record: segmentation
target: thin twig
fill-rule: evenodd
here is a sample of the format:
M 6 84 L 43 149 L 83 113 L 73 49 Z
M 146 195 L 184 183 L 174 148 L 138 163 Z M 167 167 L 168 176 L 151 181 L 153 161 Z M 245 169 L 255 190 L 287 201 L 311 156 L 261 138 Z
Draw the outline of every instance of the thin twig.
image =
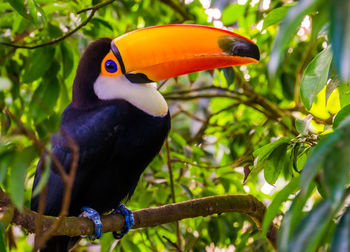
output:
M 174 186 L 174 180 L 173 175 L 172 164 L 170 155 L 169 140 L 170 139 L 166 138 L 165 144 L 167 156 L 167 163 L 169 172 L 169 176 L 171 192 L 172 199 L 173 203 L 176 203 L 175 191 Z M 176 222 L 177 243 L 179 249 L 180 247 L 179 251 L 183 251 L 181 249 L 182 246 L 179 222 L 177 221 Z

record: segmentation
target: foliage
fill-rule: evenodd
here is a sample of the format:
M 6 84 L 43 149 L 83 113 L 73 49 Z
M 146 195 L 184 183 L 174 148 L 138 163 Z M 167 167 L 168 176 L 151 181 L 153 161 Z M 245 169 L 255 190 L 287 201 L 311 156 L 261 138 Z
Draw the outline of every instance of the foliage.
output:
M 89 42 L 101 37 L 115 37 L 135 29 L 155 25 L 174 23 L 193 23 L 226 27 L 255 41 L 260 48 L 261 58 L 260 64 L 202 72 L 169 80 L 160 89 L 169 102 L 172 118 L 172 129 L 169 139 L 169 160 L 167 160 L 167 147 L 163 149 L 143 175 L 128 205 L 132 210 L 171 203 L 174 197 L 177 202 L 212 195 L 249 193 L 269 204 L 261 233 L 249 217 L 236 213 L 184 220 L 179 223 L 179 239 L 176 234 L 178 226 L 174 223 L 130 232 L 112 251 L 153 251 L 174 250 L 179 243 L 185 251 L 204 251 L 209 248 L 234 246 L 237 251 L 268 251 L 272 249 L 264 237 L 270 223 L 274 220 L 279 226 L 278 251 L 313 251 L 318 248 L 344 252 L 349 249 L 350 214 L 345 202 L 350 192 L 347 188 L 349 183 L 350 122 L 349 115 L 350 94 L 349 0 L 311 0 L 289 1 L 280 0 L 200 1 L 140 1 L 118 0 L 94 10 L 84 9 L 102 3 L 98 0 L 84 1 L 15 0 L 0 3 L 0 110 L 0 180 L 1 186 L 9 195 L 17 208 L 29 207 L 32 182 L 37 162 L 42 150 L 37 148 L 6 110 L 10 111 L 24 123 L 25 128 L 49 148 L 49 140 L 52 133 L 57 132 L 61 114 L 71 99 L 71 90 L 77 64 L 82 52 Z M 15 242 L 19 251 L 31 250 L 24 231 L 16 232 Z M 104 234 L 99 242 L 103 252 L 115 244 L 111 234 Z M 174 184 L 174 196 L 170 189 L 169 164 L 173 174 Z M 3 226 L 0 225 L 0 246 L 3 246 Z M 8 236 L 13 227 L 5 229 Z M 81 246 L 91 246 L 87 240 Z

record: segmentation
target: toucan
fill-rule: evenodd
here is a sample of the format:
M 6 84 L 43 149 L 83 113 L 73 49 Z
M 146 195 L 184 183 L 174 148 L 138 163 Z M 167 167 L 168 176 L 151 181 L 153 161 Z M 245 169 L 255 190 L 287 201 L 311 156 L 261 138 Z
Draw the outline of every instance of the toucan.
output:
M 69 141 L 73 140 L 79 149 L 79 158 L 69 206 L 69 216 L 79 216 L 83 211 L 83 215 L 93 220 L 97 239 L 101 236 L 102 224 L 99 219 L 99 215 L 111 211 L 123 214 L 125 218 L 125 225 L 122 231 L 114 236 L 121 238 L 133 224 L 132 212 L 120 203 L 124 199 L 131 197 L 142 173 L 150 162 L 159 152 L 170 129 L 170 117 L 167 103 L 156 87 L 158 81 L 193 72 L 259 62 L 260 57 L 257 45 L 249 39 L 227 30 L 198 25 L 181 25 L 175 24 L 150 27 L 130 32 L 114 39 L 102 38 L 90 44 L 83 54 L 78 65 L 73 85 L 72 101 L 63 112 L 60 127 L 60 133 L 51 137 L 52 152 L 57 158 L 67 172 L 71 169 L 73 154 Z M 61 208 L 64 185 L 55 165 L 51 162 L 47 186 L 44 215 L 57 216 Z M 50 239 L 43 251 L 67 251 L 77 242 L 77 237 L 58 236 Z M 34 177 L 33 190 L 37 187 L 43 174 L 40 160 Z M 31 210 L 38 211 L 39 196 L 32 196 Z

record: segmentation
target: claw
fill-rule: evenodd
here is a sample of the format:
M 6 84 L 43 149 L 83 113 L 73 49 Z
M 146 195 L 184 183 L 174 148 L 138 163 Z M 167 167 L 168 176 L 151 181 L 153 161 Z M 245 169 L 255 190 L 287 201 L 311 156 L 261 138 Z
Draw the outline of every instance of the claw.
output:
M 126 207 L 125 206 L 124 204 L 120 203 L 117 207 L 112 213 L 113 214 L 114 214 L 118 213 L 123 215 L 125 219 L 125 224 L 120 233 L 114 232 L 113 233 L 114 238 L 117 239 L 121 239 L 124 235 L 128 233 L 130 229 L 134 224 L 134 219 L 132 211 Z
M 89 237 L 92 241 L 93 240 L 100 238 L 102 235 L 102 222 L 101 222 L 99 213 L 95 210 L 91 208 L 87 207 L 82 207 L 83 212 L 82 212 L 80 216 L 85 217 L 86 217 L 92 220 L 95 226 L 95 235 L 92 235 Z

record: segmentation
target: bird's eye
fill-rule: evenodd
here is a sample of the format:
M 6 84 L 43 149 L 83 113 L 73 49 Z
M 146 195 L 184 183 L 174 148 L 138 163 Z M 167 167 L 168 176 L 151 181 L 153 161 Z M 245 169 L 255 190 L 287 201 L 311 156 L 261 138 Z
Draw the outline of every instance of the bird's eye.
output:
M 112 60 L 107 60 L 105 64 L 105 68 L 107 72 L 113 73 L 117 71 L 118 67 L 117 69 L 117 64 Z

